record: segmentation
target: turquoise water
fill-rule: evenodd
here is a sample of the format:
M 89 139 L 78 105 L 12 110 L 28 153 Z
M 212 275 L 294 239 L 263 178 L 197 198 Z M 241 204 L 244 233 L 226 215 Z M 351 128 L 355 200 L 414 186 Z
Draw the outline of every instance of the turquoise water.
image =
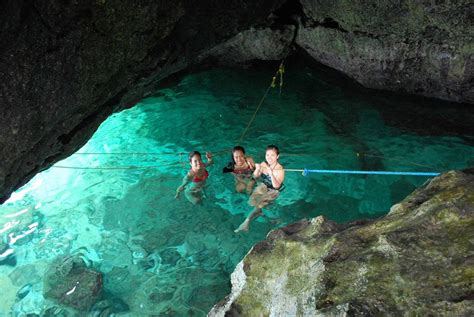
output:
M 108 304 L 94 306 L 90 316 L 105 316 L 112 312 L 117 316 L 203 316 L 230 291 L 229 275 L 252 245 L 265 237 L 270 229 L 304 218 L 322 215 L 339 222 L 382 216 L 393 205 L 426 181 L 427 177 L 312 174 L 304 178 L 300 172 L 287 172 L 284 190 L 276 203 L 266 211 L 267 217 L 252 222 L 250 233 L 238 234 L 232 232 L 250 211 L 246 195 L 234 193 L 232 176 L 220 172 L 230 158 L 229 150 L 242 135 L 273 75 L 274 67 L 257 70 L 215 70 L 189 75 L 171 87 L 162 89 L 133 108 L 113 115 L 104 122 L 89 142 L 76 153 L 35 177 L 0 207 L 0 233 L 7 244 L 0 252 L 0 284 L 2 295 L 0 310 L 4 315 L 38 314 L 44 316 L 84 316 L 43 297 L 43 275 L 52 260 L 61 255 L 78 255 L 85 259 L 91 268 L 104 273 L 104 298 L 109 300 Z M 281 95 L 277 89 L 271 91 L 244 137 L 242 144 L 257 161 L 263 160 L 265 146 L 273 142 L 281 148 L 280 162 L 288 169 L 337 169 L 435 172 L 474 166 L 474 135 L 471 125 L 474 120 L 468 107 L 401 100 L 397 97 L 371 94 L 337 86 L 322 80 L 318 73 L 303 66 L 289 65 Z M 184 153 L 194 150 L 215 152 L 215 166 L 209 168 L 210 174 L 206 190 L 207 198 L 202 205 L 193 206 L 183 197 L 175 200 L 174 193 L 188 167 Z

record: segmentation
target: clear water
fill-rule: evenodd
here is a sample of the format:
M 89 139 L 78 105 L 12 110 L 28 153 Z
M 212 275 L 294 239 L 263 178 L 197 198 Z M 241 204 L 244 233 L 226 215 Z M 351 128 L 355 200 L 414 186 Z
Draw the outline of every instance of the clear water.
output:
M 265 237 L 269 230 L 303 218 L 324 215 L 339 222 L 382 216 L 394 204 L 426 181 L 427 177 L 314 174 L 304 178 L 300 172 L 288 172 L 285 182 L 287 187 L 278 200 L 266 213 L 272 219 L 262 218 L 253 222 L 249 233 L 236 235 L 233 231 L 250 211 L 246 195 L 234 193 L 232 176 L 220 171 L 230 158 L 228 151 L 241 136 L 268 84 L 275 68 L 257 70 L 216 70 L 189 75 L 170 88 L 164 88 L 135 107 L 113 115 L 103 123 L 90 141 L 78 152 L 35 177 L 0 207 L 0 232 L 8 246 L 0 259 L 1 315 L 35 313 L 41 315 L 67 314 L 60 306 L 42 297 L 43 273 L 54 258 L 60 255 L 78 254 L 90 260 L 92 267 L 104 273 L 104 297 L 123 303 L 115 311 L 117 316 L 167 315 L 172 316 L 202 316 L 230 291 L 229 275 L 252 245 Z M 333 85 L 322 80 L 319 73 L 303 66 L 289 65 L 281 96 L 276 89 L 271 91 L 241 143 L 258 162 L 263 159 L 265 146 L 273 142 L 281 148 L 280 162 L 287 168 L 298 169 L 302 168 L 405 171 L 441 171 L 474 166 L 474 141 L 472 109 L 461 106 L 399 100 L 393 96 L 371 95 Z M 193 206 L 183 198 L 175 200 L 174 192 L 189 167 L 180 154 L 194 149 L 215 152 L 216 165 L 211 168 L 204 205 Z M 29 284 L 30 291 L 21 299 L 15 294 Z M 54 305 L 58 308 L 45 314 L 46 308 Z M 5 252 L 13 252 L 11 256 L 5 259 Z

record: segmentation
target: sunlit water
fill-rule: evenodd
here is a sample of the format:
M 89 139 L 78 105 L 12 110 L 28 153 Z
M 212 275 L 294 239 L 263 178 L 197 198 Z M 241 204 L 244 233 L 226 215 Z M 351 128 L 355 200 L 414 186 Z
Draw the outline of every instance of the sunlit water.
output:
M 252 222 L 250 233 L 236 234 L 232 232 L 250 211 L 247 195 L 234 193 L 232 176 L 220 172 L 230 157 L 229 149 L 240 139 L 274 73 L 274 68 L 248 71 L 217 70 L 188 76 L 172 87 L 160 90 L 154 97 L 144 100 L 134 108 L 115 114 L 105 121 L 89 142 L 75 154 L 34 178 L 0 208 L 0 231 L 5 243 L 0 244 L 1 315 L 25 316 L 27 312 L 45 316 L 73 316 L 75 312 L 42 297 L 43 274 L 53 259 L 62 255 L 79 255 L 86 259 L 90 266 L 104 275 L 104 297 L 115 303 L 107 312 L 103 306 L 95 305 L 89 315 L 114 312 L 117 316 L 167 315 L 172 316 L 202 316 L 230 291 L 229 275 L 252 245 L 265 237 L 269 230 L 304 218 L 322 215 L 339 222 L 382 216 L 393 205 L 426 181 L 427 177 L 312 174 L 304 178 L 300 172 L 287 172 L 286 187 L 277 201 L 266 213 L 268 217 Z M 326 83 L 315 72 L 304 67 L 290 66 L 280 95 L 277 89 L 271 91 L 245 135 L 242 144 L 257 161 L 262 161 L 266 144 L 277 144 L 281 149 L 280 161 L 287 168 L 437 172 L 474 166 L 472 111 L 461 106 L 400 101 L 393 97 L 367 96 Z M 215 152 L 215 166 L 211 167 L 206 191 L 208 196 L 203 205 L 193 206 L 183 197 L 175 200 L 174 192 L 189 167 L 183 154 L 193 149 Z

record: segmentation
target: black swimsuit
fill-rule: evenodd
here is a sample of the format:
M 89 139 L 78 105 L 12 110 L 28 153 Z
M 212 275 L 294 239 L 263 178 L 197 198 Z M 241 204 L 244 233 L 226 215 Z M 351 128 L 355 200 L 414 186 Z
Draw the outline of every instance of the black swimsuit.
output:
M 274 188 L 272 184 L 271 176 L 263 173 L 261 174 L 262 182 L 263 184 L 267 186 L 268 189 L 272 189 L 275 190 L 280 191 L 284 189 L 284 184 L 282 183 L 278 189 Z
M 223 168 L 223 173 L 232 173 L 236 175 L 242 175 L 249 178 L 252 176 L 254 169 L 252 169 L 249 167 L 248 167 L 244 169 L 240 169 L 236 170 L 235 167 L 235 163 L 231 162 L 229 162 L 226 167 Z M 249 166 L 248 162 L 247 165 Z

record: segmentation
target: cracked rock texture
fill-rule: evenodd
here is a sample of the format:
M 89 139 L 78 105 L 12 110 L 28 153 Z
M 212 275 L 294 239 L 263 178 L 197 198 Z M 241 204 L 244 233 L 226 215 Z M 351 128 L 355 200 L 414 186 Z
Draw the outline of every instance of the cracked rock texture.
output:
M 343 225 L 338 225 L 320 216 L 309 221 L 304 220 L 269 233 L 266 240 L 256 244 L 232 274 L 232 293 L 210 311 L 210 316 L 324 316 L 351 315 L 366 316 L 409 315 L 432 316 L 473 316 L 474 309 L 474 169 L 463 171 L 452 171 L 435 178 L 423 187 L 416 190 L 403 201 L 392 207 L 388 215 L 377 220 L 368 222 L 361 221 Z

